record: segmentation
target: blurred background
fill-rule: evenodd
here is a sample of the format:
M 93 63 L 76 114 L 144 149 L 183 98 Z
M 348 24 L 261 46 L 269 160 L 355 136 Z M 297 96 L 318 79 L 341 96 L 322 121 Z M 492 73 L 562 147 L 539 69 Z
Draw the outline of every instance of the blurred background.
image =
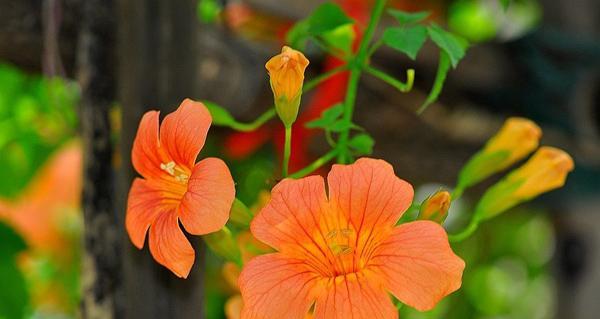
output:
M 206 252 L 199 238 L 190 238 L 199 254 L 190 278 L 184 282 L 154 263 L 147 250 L 138 251 L 129 242 L 123 226 L 126 196 L 134 173 L 130 163 L 131 144 L 141 115 L 149 109 L 173 110 L 184 97 L 214 101 L 228 108 L 239 119 L 251 121 L 273 104 L 264 62 L 284 45 L 286 31 L 323 1 L 311 0 L 145 0 L 0 0 L 0 318 L 225 318 L 224 304 L 238 289 L 229 285 L 222 273 L 223 259 Z M 415 62 L 384 48 L 374 55 L 371 63 L 402 79 L 407 67 L 416 69 L 415 88 L 406 95 L 367 75 L 361 78 L 355 120 L 375 138 L 373 157 L 384 158 L 394 165 L 397 175 L 415 184 L 419 201 L 441 186 L 452 187 L 463 164 L 511 116 L 529 117 L 544 129 L 542 144 L 558 146 L 573 155 L 577 166 L 564 187 L 483 225 L 476 235 L 454 248 L 468 262 L 462 289 L 426 314 L 403 307 L 401 318 L 495 318 L 574 319 L 597 318 L 600 311 L 600 119 L 600 2 L 596 0 L 513 0 L 505 10 L 501 0 L 389 0 L 389 7 L 410 11 L 431 11 L 431 19 L 469 40 L 471 47 L 457 68 L 451 71 L 439 100 L 420 117 L 414 113 L 431 88 L 437 67 L 437 55 L 432 43 L 427 43 Z M 283 143 L 283 129 L 273 120 L 252 133 L 237 133 L 214 127 L 204 153 L 224 157 L 232 169 L 240 198 L 247 204 L 260 202 L 261 192 L 273 184 Z M 343 74 L 333 77 L 303 99 L 300 124 L 319 117 L 323 109 L 343 99 L 347 77 Z M 322 132 L 301 128 L 295 131 L 291 170 L 302 167 L 328 150 Z M 488 183 L 468 193 L 452 207 L 447 225 L 450 231 L 459 227 Z M 309 45 L 306 52 L 310 62 L 307 79 L 340 64 L 338 60 Z M 361 27 L 367 24 L 371 0 L 336 0 Z M 393 22 L 386 16 L 381 27 Z

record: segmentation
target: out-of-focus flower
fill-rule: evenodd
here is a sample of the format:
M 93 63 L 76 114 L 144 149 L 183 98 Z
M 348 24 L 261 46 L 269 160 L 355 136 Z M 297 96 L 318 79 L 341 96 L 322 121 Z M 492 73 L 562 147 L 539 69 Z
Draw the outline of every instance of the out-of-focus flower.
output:
M 525 164 L 512 172 L 492 187 L 486 192 L 477 206 L 476 211 L 477 216 L 481 220 L 490 218 L 518 204 L 532 199 L 545 192 L 562 187 L 566 180 L 568 173 L 574 169 L 574 162 L 570 155 L 559 149 L 551 147 L 541 147 Z
M 386 161 L 371 159 L 360 159 L 353 165 L 334 165 L 328 176 L 328 196 L 322 176 L 312 176 L 297 180 L 285 179 L 274 187 L 270 201 L 253 220 L 250 229 L 256 238 L 274 248 L 278 252 L 254 257 L 243 269 L 239 282 L 244 304 L 241 318 L 282 318 L 303 319 L 314 304 L 314 318 L 397 318 L 398 314 L 388 295 L 388 291 L 404 303 L 420 310 L 432 309 L 440 299 L 460 288 L 464 262 L 452 252 L 444 229 L 432 221 L 417 221 L 395 227 L 397 221 L 412 202 L 413 190 L 411 185 L 395 176 L 392 167 Z
M 527 119 L 514 117 L 506 120 L 501 129 L 488 141 L 483 149 L 472 157 L 462 170 L 459 176 L 459 187 L 463 189 L 477 183 L 493 174 L 505 169 L 511 165 L 524 158 L 538 147 L 542 132 L 540 128 L 533 122 Z
M 212 119 L 206 107 L 201 103 L 186 98 L 176 111 L 166 116 L 159 129 L 159 114 L 156 110 L 148 112 L 143 116 L 133 145 L 132 156 L 133 167 L 144 177 L 134 179 L 129 195 L 126 219 L 126 228 L 132 242 L 139 250 L 143 247 L 147 231 L 149 234 L 149 247 L 154 259 L 180 277 L 187 277 L 195 259 L 195 252 L 179 226 L 179 221 L 189 234 L 202 235 L 215 232 L 221 229 L 227 221 L 235 194 L 234 182 L 227 166 L 222 160 L 215 158 L 207 158 L 196 163 L 196 159 L 204 144 Z
M 449 192 L 445 191 L 439 191 L 429 197 L 421 204 L 420 211 L 418 217 L 419 220 L 430 220 L 435 222 L 441 225 L 446 219 L 451 202 L 451 196 Z
M 289 126 L 296 121 L 300 103 L 304 78 L 304 72 L 309 63 L 308 59 L 300 52 L 284 45 L 281 53 L 271 58 L 265 65 L 269 73 L 271 86 L 274 96 L 276 110 L 280 118 L 285 126 Z

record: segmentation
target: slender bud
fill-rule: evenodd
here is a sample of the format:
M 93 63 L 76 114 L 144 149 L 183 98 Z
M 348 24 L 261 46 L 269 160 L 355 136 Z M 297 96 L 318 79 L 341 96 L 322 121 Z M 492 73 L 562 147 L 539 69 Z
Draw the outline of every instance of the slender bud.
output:
M 568 173 L 574 169 L 574 162 L 570 155 L 559 149 L 551 147 L 541 147 L 525 164 L 512 172 L 499 182 L 490 188 L 483 196 L 476 209 L 476 213 L 480 220 L 491 218 L 518 204 L 532 199 L 548 191 L 562 187 L 565 183 Z
M 463 189 L 473 185 L 490 176 L 512 165 L 525 157 L 538 147 L 542 132 L 540 128 L 533 122 L 527 119 L 514 117 L 506 120 L 502 127 L 486 144 L 484 148 L 472 157 L 462 170 L 459 176 L 459 188 Z
M 289 47 L 283 46 L 281 53 L 271 58 L 265 65 L 268 71 L 270 78 L 270 83 L 274 96 L 276 110 L 284 125 L 288 127 L 292 125 L 296 120 L 299 108 L 302 91 L 305 70 L 309 63 L 308 59 L 300 52 Z
M 451 196 L 449 192 L 445 191 L 439 191 L 425 199 L 421 205 L 420 210 L 418 217 L 419 220 L 428 220 L 433 221 L 437 223 L 442 224 L 446 219 L 451 202 Z

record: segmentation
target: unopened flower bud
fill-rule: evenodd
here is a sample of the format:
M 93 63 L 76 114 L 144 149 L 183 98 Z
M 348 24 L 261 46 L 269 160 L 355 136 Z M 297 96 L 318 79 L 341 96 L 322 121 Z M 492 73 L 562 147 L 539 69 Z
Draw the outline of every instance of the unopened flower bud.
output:
M 480 220 L 487 219 L 496 215 L 518 204 L 532 199 L 548 191 L 562 187 L 566 180 L 568 173 L 574 169 L 574 162 L 570 155 L 559 149 L 551 147 L 541 147 L 525 164 L 512 172 L 499 182 L 490 188 L 484 195 L 478 205 L 476 211 Z
M 458 188 L 463 189 L 473 185 L 490 176 L 510 166 L 525 157 L 538 147 L 542 132 L 540 128 L 533 122 L 527 119 L 514 117 L 506 120 L 501 129 L 486 143 L 485 147 L 471 158 L 461 171 L 459 177 Z
M 308 59 L 300 52 L 289 47 L 283 46 L 281 53 L 271 58 L 265 65 L 268 71 L 270 78 L 270 83 L 274 96 L 276 110 L 280 118 L 285 126 L 289 126 L 296 121 L 299 108 L 302 91 L 305 70 L 309 63 Z
M 418 217 L 419 220 L 430 220 L 440 224 L 442 224 L 446 219 L 451 202 L 451 196 L 449 192 L 445 191 L 439 191 L 429 197 L 421 203 L 420 211 Z

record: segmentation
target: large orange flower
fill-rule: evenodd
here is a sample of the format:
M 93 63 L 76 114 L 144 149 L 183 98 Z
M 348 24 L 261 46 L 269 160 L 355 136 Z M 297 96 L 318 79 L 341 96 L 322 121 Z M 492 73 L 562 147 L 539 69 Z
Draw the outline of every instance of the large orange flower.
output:
M 149 111 L 143 116 L 133 145 L 132 156 L 133 167 L 145 178 L 135 178 L 129 194 L 126 221 L 126 227 L 131 240 L 136 247 L 142 249 L 148 229 L 150 251 L 157 262 L 168 268 L 179 277 L 187 277 L 195 259 L 195 253 L 179 226 L 179 221 L 188 232 L 197 236 L 217 231 L 223 227 L 229 218 L 229 212 L 235 196 L 234 183 L 228 168 L 222 160 L 215 158 L 207 158 L 196 163 L 196 159 L 204 144 L 212 119 L 206 107 L 201 103 L 186 99 L 181 104 L 177 110 L 165 117 L 159 129 L 159 111 Z
M 299 180 L 285 179 L 274 187 L 269 204 L 256 216 L 251 225 L 251 231 L 257 239 L 275 248 L 278 252 L 255 257 L 246 265 L 239 279 L 239 283 L 244 302 L 243 319 L 276 318 L 297 319 L 304 318 L 314 304 L 314 319 L 355 318 L 397 318 L 397 312 L 389 296 L 388 291 L 401 301 L 419 310 L 430 310 L 441 299 L 459 288 L 465 264 L 450 248 L 445 231 L 440 225 L 430 221 L 418 221 L 395 226 L 400 217 L 412 202 L 413 190 L 410 184 L 396 177 L 392 167 L 385 160 L 361 159 L 351 165 L 334 165 L 328 176 L 328 196 L 321 176 L 311 176 Z

